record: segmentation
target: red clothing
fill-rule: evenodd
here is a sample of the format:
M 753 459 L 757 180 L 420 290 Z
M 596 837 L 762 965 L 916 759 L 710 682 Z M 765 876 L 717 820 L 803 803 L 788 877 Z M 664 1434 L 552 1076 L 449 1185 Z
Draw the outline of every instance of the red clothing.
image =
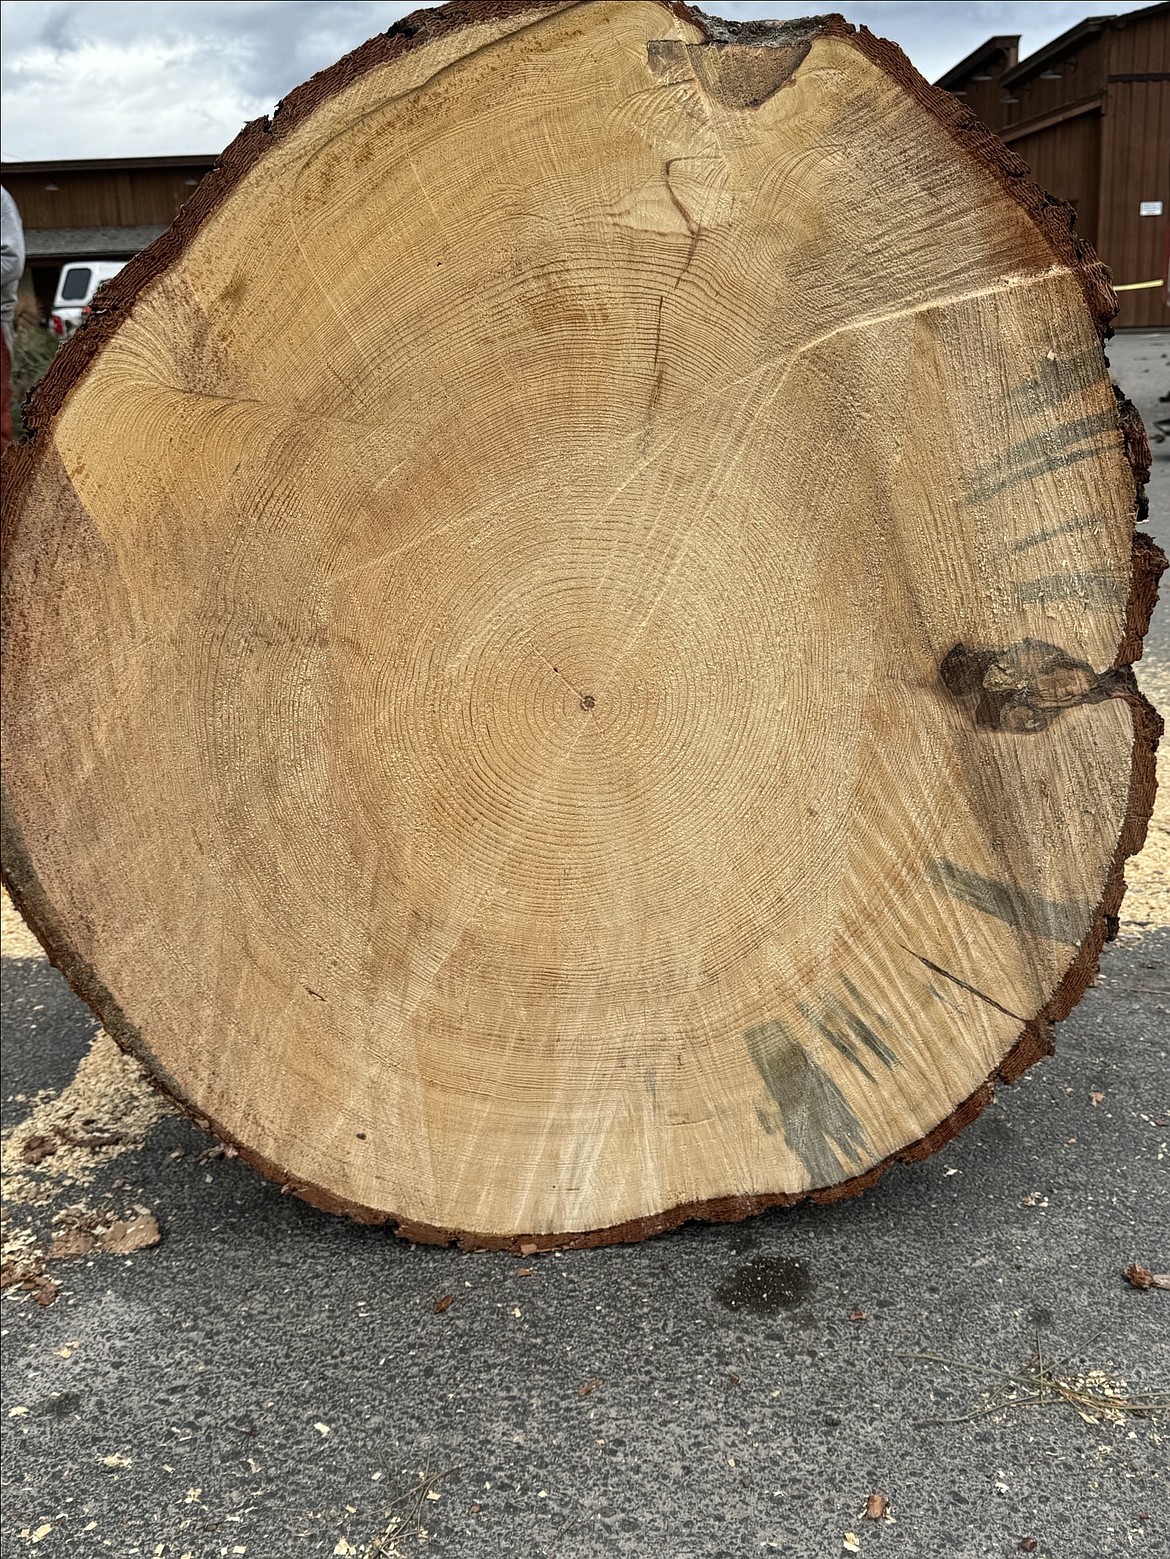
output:
M 11 361 L 6 337 L 0 332 L 0 347 L 2 347 L 2 370 L 0 370 L 0 451 L 7 448 L 13 437 L 14 430 L 11 409 Z

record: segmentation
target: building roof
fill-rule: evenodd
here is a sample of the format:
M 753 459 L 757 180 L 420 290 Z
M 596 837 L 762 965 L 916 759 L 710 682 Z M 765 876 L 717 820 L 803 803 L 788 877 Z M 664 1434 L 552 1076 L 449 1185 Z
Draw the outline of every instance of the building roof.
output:
M 1170 0 L 1162 0 L 1158 4 L 1140 7 L 1128 12 L 1089 17 L 1037 50 L 1004 74 L 1001 79 L 1003 85 L 1009 87 L 1027 80 L 1080 48 L 1088 41 L 1107 28 L 1123 27 L 1170 12 Z
M 988 39 L 939 78 L 937 84 L 945 89 L 953 91 L 978 73 L 981 67 L 994 61 L 998 55 L 1005 54 L 1009 56 L 1008 63 L 1009 67 L 1016 63 L 1020 35 L 996 35 Z
M 180 169 L 189 168 L 210 169 L 219 159 L 219 154 L 193 154 L 184 156 L 45 160 L 37 161 L 0 161 L 0 177 L 13 174 L 24 175 L 49 175 L 55 173 Z
M 129 258 L 149 245 L 166 230 L 164 225 L 140 225 L 127 227 L 108 226 L 73 228 L 26 229 L 24 235 L 27 262 L 65 261 L 83 258 L 100 259 Z

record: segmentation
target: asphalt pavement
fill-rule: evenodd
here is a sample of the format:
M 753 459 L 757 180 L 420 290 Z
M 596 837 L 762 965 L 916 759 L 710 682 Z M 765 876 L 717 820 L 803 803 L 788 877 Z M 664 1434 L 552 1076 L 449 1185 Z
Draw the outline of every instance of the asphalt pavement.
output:
M 1030 1071 L 939 1156 L 894 1170 L 857 1201 L 771 1213 L 736 1226 L 692 1225 L 637 1246 L 522 1258 L 416 1247 L 310 1208 L 226 1157 L 186 1120 L 168 1113 L 133 1151 L 99 1146 L 94 1183 L 76 1185 L 44 1160 L 45 1205 L 10 1204 L 5 1240 L 41 1239 L 108 1208 L 126 1216 L 148 1207 L 163 1232 L 158 1243 L 122 1256 L 100 1248 L 47 1264 L 61 1290 L 44 1306 L 35 1289 L 10 1288 L 0 1309 L 5 1351 L 3 1554 L 275 1559 L 311 1555 L 703 1559 L 769 1554 L 907 1559 L 936 1555 L 1101 1559 L 1170 1549 L 1170 1419 L 1135 1409 L 1170 1386 L 1170 1293 L 1134 1288 L 1122 1274 L 1131 1263 L 1170 1271 L 1170 928 L 1153 917 L 1106 950 L 1100 981 L 1060 1030 L 1056 1055 Z M 38 1090 L 65 1090 L 95 1037 L 96 1022 L 41 957 L 4 957 L 5 1132 L 27 1120 Z M 1145 333 L 1111 343 L 1113 371 L 1151 424 L 1170 385 L 1170 336 Z M 1155 445 L 1152 530 L 1167 544 L 1170 443 Z M 1149 688 L 1168 687 L 1170 612 L 1162 605 L 1151 640 Z

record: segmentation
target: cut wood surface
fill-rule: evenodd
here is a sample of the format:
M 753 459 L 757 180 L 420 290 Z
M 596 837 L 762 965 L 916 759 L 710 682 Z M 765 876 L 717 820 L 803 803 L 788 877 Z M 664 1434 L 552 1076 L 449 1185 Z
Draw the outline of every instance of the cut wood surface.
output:
M 735 29 L 663 0 L 467 4 L 417 15 L 310 82 L 231 147 L 168 234 L 124 271 L 56 364 L 31 413 L 36 437 L 6 462 L 5 869 L 16 900 L 73 984 L 187 1109 L 293 1191 L 411 1236 L 490 1246 L 597 1242 L 867 1185 L 889 1161 L 937 1148 L 1036 1056 L 1089 980 L 1152 801 L 1156 719 L 1130 675 L 1155 594 L 1158 550 L 1134 530 L 1145 438 L 1111 387 L 1100 340 L 1113 304 L 1106 274 L 1014 157 L 891 47 L 835 18 Z

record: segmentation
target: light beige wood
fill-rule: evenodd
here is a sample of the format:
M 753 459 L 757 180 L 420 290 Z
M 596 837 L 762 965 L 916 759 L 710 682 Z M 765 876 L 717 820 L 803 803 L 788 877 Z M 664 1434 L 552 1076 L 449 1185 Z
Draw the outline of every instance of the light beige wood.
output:
M 38 602 L 10 630 L 8 793 L 44 898 L 174 1091 L 289 1179 L 360 1208 L 488 1237 L 596 1230 L 696 1202 L 838 1185 L 927 1134 L 983 1083 L 1046 1004 L 1089 933 L 1126 813 L 1134 733 L 1130 707 L 1116 698 L 1050 711 L 1042 731 L 976 726 L 974 698 L 947 691 L 938 668 L 957 644 L 1002 655 L 987 687 L 1010 684 L 1029 639 L 1103 674 L 1118 655 L 1130 582 L 1133 487 L 1102 353 L 1077 275 L 998 178 L 847 36 L 817 36 L 770 80 L 760 48 L 738 55 L 660 4 L 622 0 L 510 18 L 429 42 L 331 96 L 254 166 L 166 272 L 148 284 L 57 417 L 23 499 L 11 590 Z

